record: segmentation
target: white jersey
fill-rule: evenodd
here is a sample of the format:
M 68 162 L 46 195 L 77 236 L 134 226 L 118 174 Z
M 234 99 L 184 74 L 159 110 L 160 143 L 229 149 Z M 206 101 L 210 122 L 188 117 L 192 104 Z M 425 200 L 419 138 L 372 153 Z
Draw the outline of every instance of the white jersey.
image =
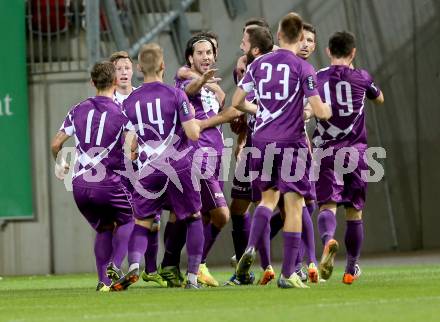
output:
M 113 101 L 121 107 L 122 107 L 122 104 L 124 101 L 130 94 L 126 95 L 119 93 L 116 89 L 113 95 Z M 133 91 L 138 88 L 135 87 L 132 87 L 132 91 Z

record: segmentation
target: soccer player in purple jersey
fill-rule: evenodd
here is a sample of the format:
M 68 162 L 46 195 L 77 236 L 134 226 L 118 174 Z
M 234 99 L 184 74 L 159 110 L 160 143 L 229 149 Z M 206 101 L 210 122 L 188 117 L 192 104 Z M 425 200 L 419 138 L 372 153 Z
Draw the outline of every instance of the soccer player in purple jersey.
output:
M 199 271 L 199 282 L 212 286 L 218 286 L 218 283 L 210 273 L 206 265 L 206 260 L 210 250 L 215 242 L 219 233 L 229 220 L 229 210 L 222 190 L 223 184 L 220 180 L 219 176 L 221 161 L 221 157 L 224 145 L 221 127 L 216 127 L 205 130 L 201 133 L 200 138 L 193 146 L 204 154 L 196 158 L 195 157 L 194 162 L 199 165 L 201 172 L 210 174 L 200 179 L 202 202 L 202 213 L 204 220 L 204 231 L 205 241 L 201 265 Z M 223 102 L 219 102 L 217 95 L 206 86 L 207 82 L 214 77 L 216 70 L 212 68 L 215 62 L 216 52 L 215 46 L 209 38 L 202 36 L 194 36 L 188 41 L 185 56 L 188 66 L 190 66 L 192 71 L 198 75 L 198 78 L 192 79 L 176 79 L 176 87 L 180 88 L 186 92 L 190 101 L 193 105 L 195 109 L 195 117 L 199 120 L 203 120 L 217 114 L 220 110 Z
M 301 241 L 303 196 L 309 192 L 310 186 L 308 171 L 310 160 L 304 132 L 303 106 L 303 96 L 307 98 L 316 117 L 328 119 L 331 115 L 330 107 L 323 103 L 315 87 L 316 72 L 309 63 L 296 56 L 300 49 L 303 27 L 301 16 L 290 12 L 280 21 L 277 37 L 281 48 L 276 51 L 259 57 L 249 67 L 234 95 L 232 105 L 243 111 L 257 114 L 252 143 L 257 153 L 251 161 L 251 168 L 254 173 L 258 173 L 254 183 L 262 193 L 262 199 L 255 211 L 247 247 L 237 266 L 236 276 L 247 274 L 255 258 L 255 247 L 260 243 L 262 238 L 270 238 L 265 234 L 274 210 L 282 194 L 286 216 L 283 231 L 284 243 L 284 252 L 282 270 L 277 285 L 282 288 L 306 288 L 294 270 L 299 247 Z M 259 108 L 245 102 L 246 95 L 255 89 Z M 298 166 L 301 173 L 297 176 Z M 295 177 L 290 176 L 294 171 Z
M 163 209 L 164 205 L 169 206 L 176 215 L 178 221 L 185 222 L 187 229 L 186 243 L 188 256 L 188 271 L 186 288 L 198 288 L 197 279 L 197 274 L 202 255 L 204 238 L 203 229 L 200 213 L 201 206 L 200 193 L 195 190 L 191 177 L 191 151 L 193 147 L 188 140 L 195 140 L 199 138 L 200 128 L 194 117 L 194 111 L 183 91 L 163 83 L 164 64 L 162 49 L 156 44 L 148 44 L 141 47 L 138 58 L 140 69 L 144 75 L 144 84 L 137 89 L 124 101 L 123 108 L 129 118 L 136 127 L 138 146 L 138 159 L 139 177 L 133 194 L 135 223 L 128 250 L 129 272 L 117 282 L 111 286 L 116 290 L 123 290 L 139 279 L 139 264 L 149 241 L 148 237 L 155 214 Z
M 121 108 L 124 101 L 131 93 L 131 92 L 137 88 L 132 85 L 133 69 L 133 61 L 126 51 L 119 51 L 112 54 L 108 60 L 115 65 L 116 71 L 116 88 L 114 92 L 113 99 Z M 145 262 L 146 270 L 142 273 L 142 277 L 145 282 L 154 282 L 163 287 L 166 287 L 166 283 L 158 273 L 157 275 L 157 259 L 160 224 L 160 213 L 157 213 L 150 229 L 149 241 L 145 256 Z M 129 179 L 124 178 L 127 187 L 132 194 L 133 188 Z
M 233 187 L 231 193 L 232 200 L 230 208 L 233 228 L 232 233 L 234 248 L 236 252 L 236 257 L 240 258 L 244 252 L 248 241 L 251 220 L 249 210 L 251 202 L 258 202 L 261 198 L 259 191 L 252 191 L 251 182 L 245 180 L 244 182 L 234 177 Z M 246 56 L 246 61 L 250 63 L 259 56 L 271 52 L 273 47 L 273 38 L 268 28 L 253 25 L 247 25 L 244 30 L 242 42 L 240 46 Z M 220 124 L 226 123 L 245 114 L 232 106 L 215 115 L 208 119 L 201 121 L 201 125 L 202 129 L 214 127 Z M 257 245 L 260 252 L 261 264 L 264 272 L 258 283 L 264 285 L 274 278 L 274 274 L 270 260 L 270 244 L 266 245 Z M 252 146 L 252 133 L 255 116 L 250 114 L 247 119 L 247 130 L 238 137 L 243 137 L 245 141 L 241 149 Z M 234 274 L 226 284 L 229 285 L 238 285 L 249 284 L 253 282 L 253 275 L 237 278 Z M 237 169 L 244 168 L 240 161 L 245 163 L 244 175 L 249 176 L 250 159 L 248 158 L 241 161 L 239 153 L 237 153 L 238 164 Z M 252 102 L 256 99 L 254 93 L 249 93 L 245 99 Z
M 360 276 L 360 270 L 358 264 L 363 237 L 363 231 L 362 212 L 365 202 L 367 184 L 362 177 L 361 172 L 368 169 L 365 153 L 367 146 L 367 141 L 365 121 L 365 97 L 378 104 L 382 104 L 384 100 L 383 94 L 374 83 L 372 78 L 366 70 L 352 68 L 352 63 L 356 54 L 355 37 L 351 32 L 337 32 L 330 37 L 327 51 L 332 65 L 321 70 L 317 73 L 319 94 L 332 107 L 333 115 L 328 121 L 318 120 L 313 139 L 314 146 L 324 150 L 328 149 L 332 151 L 331 155 L 324 154 L 320 161 L 319 177 L 316 186 L 317 199 L 319 207 L 318 224 L 318 229 L 324 248 L 319 267 L 321 277 L 325 279 L 330 278 L 333 268 L 335 256 L 339 246 L 334 237 L 336 226 L 336 209 L 338 205 L 344 205 L 346 222 L 345 242 L 347 253 L 347 262 L 343 279 L 343 283 L 350 284 Z M 358 162 L 353 172 L 341 175 L 341 170 L 337 168 L 337 153 L 341 148 L 350 149 L 348 156 L 344 151 L 342 160 L 344 168 L 351 162 Z
M 304 283 L 307 279 L 316 284 L 319 280 L 316 256 L 315 252 L 314 229 L 311 217 L 314 210 L 316 197 L 315 195 L 314 182 L 311 183 L 312 188 L 309 193 L 304 196 L 305 200 L 305 206 L 303 207 L 302 228 L 302 240 L 299 251 L 299 254 L 295 264 L 296 272 L 301 278 Z M 302 39 L 300 50 L 297 55 L 306 61 L 313 53 L 316 47 L 316 30 L 310 23 L 304 23 L 303 26 L 303 41 Z M 279 231 L 283 226 L 284 221 L 280 211 L 272 216 L 270 223 L 271 230 L 270 235 L 271 239 L 274 238 Z M 307 270 L 307 274 L 302 271 L 302 263 L 306 252 L 307 254 L 308 265 Z M 306 123 L 311 116 L 309 111 L 305 111 L 307 116 Z M 306 137 L 309 148 L 310 148 L 310 142 L 306 133 Z M 305 98 L 306 109 L 308 109 L 307 100 Z
M 186 231 L 185 226 L 179 224 L 175 222 L 175 215 L 171 212 L 167 223 L 165 227 L 164 236 L 165 248 L 166 250 L 161 264 L 160 273 L 167 281 L 169 286 L 174 287 L 179 287 L 183 279 L 179 266 L 181 250 L 182 250 L 185 242 Z M 195 80 L 200 78 L 200 73 L 190 67 L 189 62 L 184 66 L 180 67 L 177 72 L 175 78 L 176 84 L 185 81 Z M 217 82 L 221 80 L 220 78 L 210 77 L 203 86 L 214 93 L 221 107 L 224 104 L 225 94 Z M 195 38 L 202 39 L 208 39 L 212 44 L 214 51 L 214 58 L 217 59 L 218 55 L 218 36 L 214 33 L 210 31 L 204 31 L 197 34 L 192 38 L 188 42 Z M 200 282 L 214 286 L 218 284 L 210 274 L 205 264 L 202 264 L 200 268 Z M 204 227 L 209 229 L 209 226 Z
M 97 291 L 108 291 L 111 280 L 106 275 L 106 269 L 112 280 L 123 275 L 119 268 L 127 252 L 128 242 L 133 226 L 131 196 L 123 184 L 121 176 L 117 171 L 122 170 L 124 159 L 122 138 L 130 127 L 130 122 L 117 105 L 113 102 L 112 98 L 115 86 L 115 67 L 110 61 L 94 64 L 91 73 L 92 82 L 97 91 L 95 97 L 91 97 L 71 108 L 61 127 L 52 142 L 52 153 L 55 160 L 66 139 L 75 136 L 77 158 L 75 164 L 72 183 L 74 199 L 80 211 L 96 232 L 95 245 L 94 249 L 99 280 Z M 65 160 L 60 162 L 65 166 Z

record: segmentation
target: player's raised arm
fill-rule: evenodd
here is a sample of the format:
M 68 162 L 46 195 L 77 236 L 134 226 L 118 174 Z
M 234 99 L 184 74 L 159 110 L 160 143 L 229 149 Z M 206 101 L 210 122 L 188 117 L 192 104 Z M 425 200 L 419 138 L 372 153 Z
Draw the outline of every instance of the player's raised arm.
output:
M 188 96 L 192 96 L 196 95 L 207 82 L 212 78 L 213 78 L 217 69 L 210 69 L 202 74 L 202 76 L 192 80 L 185 88 L 185 92 Z
M 312 111 L 313 115 L 316 117 L 320 119 L 327 120 L 332 116 L 332 112 L 330 106 L 326 103 L 322 102 L 322 101 L 319 95 L 309 96 L 308 98 Z
M 186 66 L 183 66 L 179 68 L 177 72 L 177 77 L 181 79 L 195 79 L 199 77 L 199 75 L 191 70 L 192 69 Z
M 230 106 L 218 114 L 204 120 L 201 120 L 200 123 L 201 130 L 203 130 L 207 128 L 215 127 L 221 124 L 228 123 L 244 114 L 244 113 L 231 106 Z

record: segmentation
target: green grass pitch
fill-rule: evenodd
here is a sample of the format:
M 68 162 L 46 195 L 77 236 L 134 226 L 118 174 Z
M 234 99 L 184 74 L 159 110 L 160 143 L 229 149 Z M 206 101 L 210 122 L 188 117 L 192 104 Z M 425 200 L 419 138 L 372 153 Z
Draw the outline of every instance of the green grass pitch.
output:
M 362 278 L 350 286 L 340 283 L 342 270 L 337 268 L 331 280 L 304 290 L 297 289 L 281 290 L 273 283 L 265 287 L 254 286 L 207 288 L 201 290 L 161 289 L 140 281 L 126 292 L 112 293 L 99 293 L 95 291 L 96 277 L 91 274 L 55 276 L 21 277 L 5 277 L 0 282 L 0 321 L 156 321 L 205 321 L 242 321 L 247 322 L 266 321 L 309 321 L 314 322 L 371 321 L 440 321 L 440 267 L 432 265 L 416 266 L 377 267 L 364 265 Z M 226 280 L 230 273 L 227 269 L 219 270 L 213 269 L 213 275 L 221 281 Z

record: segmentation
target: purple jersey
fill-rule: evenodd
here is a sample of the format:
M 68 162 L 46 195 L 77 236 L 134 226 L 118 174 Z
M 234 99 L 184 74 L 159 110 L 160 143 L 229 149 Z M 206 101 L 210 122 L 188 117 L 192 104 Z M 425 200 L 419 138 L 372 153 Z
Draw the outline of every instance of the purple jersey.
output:
M 317 75 L 319 92 L 322 99 L 332 107 L 332 116 L 328 121 L 318 120 L 313 139 L 314 146 L 325 148 L 329 146 L 366 145 L 367 143 L 364 108 L 365 98 L 374 99 L 380 95 L 380 91 L 374 83 L 371 76 L 365 70 L 357 69 L 352 69 L 347 66 L 339 65 L 333 65 L 319 71 Z
M 79 185 L 109 187 L 121 184 L 121 175 L 116 172 L 123 170 L 124 158 L 122 146 L 122 134 L 124 130 L 131 129 L 131 124 L 127 117 L 121 112 L 119 107 L 110 98 L 102 96 L 91 97 L 71 108 L 60 129 L 69 136 L 75 136 L 76 146 L 76 159 L 73 176 L 73 184 Z
M 248 93 L 254 90 L 258 104 L 258 108 L 254 130 L 253 140 L 264 142 L 290 142 L 304 139 L 303 102 L 303 96 L 307 97 L 319 95 L 315 87 L 316 81 L 316 75 L 313 67 L 307 62 L 298 57 L 289 50 L 279 49 L 279 50 L 257 57 L 248 67 L 247 71 L 238 86 Z
M 150 83 L 145 83 L 131 93 L 129 97 L 123 102 L 123 109 L 126 114 L 134 126 L 138 137 L 139 149 L 138 166 L 140 171 L 148 165 L 153 165 L 156 169 L 162 169 L 167 171 L 164 166 L 171 166 L 174 170 L 179 171 L 190 167 L 190 155 L 187 150 L 188 146 L 188 140 L 181 124 L 194 118 L 194 112 L 185 93 L 180 90 L 161 82 L 152 82 Z
M 255 115 L 248 114 L 246 119 L 248 128 L 247 135 L 249 139 L 252 134 L 254 128 L 255 122 Z M 256 100 L 255 91 L 256 90 L 249 92 L 246 97 L 247 102 L 248 101 L 256 104 Z M 233 78 L 235 85 L 236 83 L 237 86 L 240 81 L 237 71 L 238 70 L 234 68 L 233 73 Z
M 195 118 L 201 120 L 207 119 L 217 114 L 220 109 L 220 105 L 214 92 L 205 87 L 203 87 L 195 96 L 189 96 L 190 101 L 194 107 L 195 111 Z M 197 147 L 207 147 L 214 148 L 218 155 L 221 155 L 224 146 L 222 129 L 221 125 L 216 127 L 206 129 L 200 133 L 199 141 L 193 143 Z M 176 76 L 174 85 L 182 90 L 193 80 L 178 79 Z

